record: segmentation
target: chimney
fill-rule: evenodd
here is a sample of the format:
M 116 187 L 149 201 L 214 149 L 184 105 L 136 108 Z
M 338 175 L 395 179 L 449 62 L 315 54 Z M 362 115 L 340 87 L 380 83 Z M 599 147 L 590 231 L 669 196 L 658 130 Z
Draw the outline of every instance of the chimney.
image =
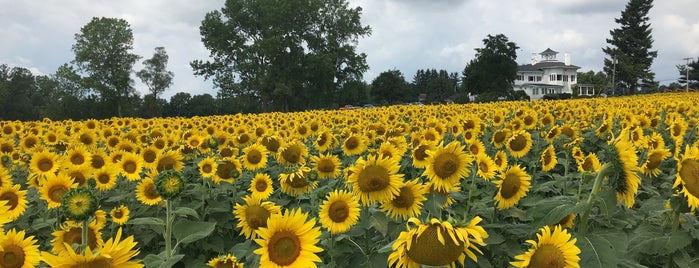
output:
M 538 63 L 538 54 L 536 53 L 532 53 L 531 56 L 531 64 L 533 65 L 537 63 Z
M 571 64 L 571 62 L 570 53 L 568 52 L 567 51 L 564 55 L 564 64 L 567 66 Z

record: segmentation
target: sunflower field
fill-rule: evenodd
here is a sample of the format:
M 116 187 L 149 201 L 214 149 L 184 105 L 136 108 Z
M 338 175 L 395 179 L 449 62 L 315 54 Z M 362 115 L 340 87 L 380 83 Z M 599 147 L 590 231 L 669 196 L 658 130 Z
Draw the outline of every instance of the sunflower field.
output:
M 404 105 L 352 110 L 227 115 L 189 118 L 119 118 L 79 121 L 0 121 L 0 267 L 470 267 L 699 267 L 699 138 L 699 93 L 673 93 L 626 97 L 547 101 L 415 106 Z

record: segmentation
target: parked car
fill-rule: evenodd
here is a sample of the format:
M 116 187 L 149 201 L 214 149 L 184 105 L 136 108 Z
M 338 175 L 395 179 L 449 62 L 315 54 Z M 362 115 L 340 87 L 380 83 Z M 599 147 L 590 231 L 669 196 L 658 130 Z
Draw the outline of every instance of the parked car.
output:
M 340 107 L 340 110 L 350 110 L 357 109 L 358 107 L 351 105 L 346 105 L 342 107 Z

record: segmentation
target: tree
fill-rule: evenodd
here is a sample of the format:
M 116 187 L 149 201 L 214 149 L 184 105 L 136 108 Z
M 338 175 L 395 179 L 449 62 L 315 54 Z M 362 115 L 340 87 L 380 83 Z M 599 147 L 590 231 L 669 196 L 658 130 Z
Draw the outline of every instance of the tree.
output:
M 410 98 L 414 99 L 421 94 L 425 94 L 425 101 L 428 102 L 436 101 L 441 102 L 451 98 L 457 93 L 456 91 L 458 84 L 458 73 L 449 73 L 445 70 L 427 69 L 425 70 L 419 69 L 413 78 L 411 94 Z
M 496 100 L 501 97 L 506 98 L 513 96 L 513 84 L 517 76 L 516 50 L 519 48 L 514 42 L 510 42 L 506 36 L 501 33 L 495 36 L 489 35 L 483 41 L 485 47 L 481 48 L 476 48 L 476 57 L 468 63 L 462 73 L 462 92 L 469 93 L 475 95 L 480 95 L 479 100 Z
M 354 81 L 349 81 L 343 84 L 336 95 L 337 99 L 337 103 L 340 107 L 347 105 L 360 105 L 364 103 L 369 103 L 368 85 L 363 81 L 357 80 L 352 80 Z
M 143 61 L 144 68 L 136 73 L 136 76 L 140 78 L 143 83 L 147 85 L 151 94 L 157 98 L 161 94 L 172 84 L 174 73 L 166 69 L 169 58 L 164 47 L 156 47 L 152 57 Z
M 693 60 L 686 65 L 678 65 L 676 66 L 680 75 L 679 79 L 677 83 L 687 85 L 687 74 L 689 79 L 689 88 L 697 89 L 699 86 L 699 61 Z M 686 70 L 689 69 L 689 72 Z
M 383 72 L 372 81 L 370 94 L 374 103 L 389 104 L 394 104 L 403 102 L 410 97 L 405 95 L 406 91 L 409 87 L 402 73 L 396 69 Z
M 124 106 L 135 93 L 133 86 L 133 81 L 130 77 L 134 64 L 141 57 L 130 52 L 133 48 L 133 34 L 128 22 L 124 19 L 106 18 L 95 18 L 81 28 L 80 33 L 75 35 L 75 44 L 71 47 L 75 54 L 75 58 L 72 62 L 77 65 L 77 70 L 86 74 L 83 81 L 87 87 L 94 89 L 100 94 L 100 100 L 116 107 L 116 116 L 122 116 Z
M 190 93 L 180 92 L 172 96 L 168 104 L 165 108 L 165 116 L 188 116 L 187 106 L 192 97 Z
M 595 90 L 595 94 L 599 94 L 604 89 L 608 87 L 611 81 L 606 74 L 600 71 L 596 73 L 591 70 L 587 72 L 577 72 L 577 83 L 574 87 L 574 91 L 579 90 L 578 84 L 589 84 L 593 85 Z M 608 94 L 612 92 L 608 92 Z M 572 95 L 576 95 L 575 93 Z
M 604 59 L 604 70 L 608 76 L 613 77 L 615 82 L 612 89 L 619 89 L 621 94 L 634 94 L 640 89 L 653 88 L 657 88 L 657 82 L 654 81 L 655 74 L 649 70 L 655 57 L 657 57 L 657 51 L 650 51 L 653 43 L 652 32 L 649 21 L 648 12 L 653 7 L 652 0 L 630 0 L 627 4 L 625 8 L 621 13 L 621 17 L 614 20 L 621 26 L 610 31 L 611 39 L 605 39 L 610 46 L 603 48 L 608 57 Z
M 210 52 L 212 61 L 195 60 L 191 63 L 196 75 L 201 75 L 207 78 L 213 77 L 215 85 L 220 87 L 232 83 L 241 83 L 241 89 L 252 90 L 260 98 L 263 110 L 285 110 L 305 108 L 309 103 L 317 104 L 318 100 L 333 100 L 332 95 L 340 85 L 349 80 L 361 78 L 363 72 L 367 70 L 366 55 L 356 53 L 357 39 L 370 33 L 370 28 L 361 25 L 360 17 L 361 7 L 349 8 L 346 0 L 304 0 L 294 1 L 272 0 L 227 0 L 221 11 L 212 11 L 206 15 L 200 28 L 203 43 Z

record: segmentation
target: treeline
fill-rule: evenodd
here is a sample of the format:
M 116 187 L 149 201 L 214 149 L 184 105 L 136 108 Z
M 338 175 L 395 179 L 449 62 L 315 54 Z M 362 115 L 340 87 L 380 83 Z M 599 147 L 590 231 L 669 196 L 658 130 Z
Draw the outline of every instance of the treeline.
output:
M 78 120 L 94 118 L 99 119 L 117 116 L 114 109 L 114 103 L 108 99 L 101 98 L 98 93 L 82 86 L 79 78 L 66 66 L 61 66 L 54 75 L 34 75 L 29 69 L 22 67 L 11 67 L 5 64 L 0 65 L 0 120 L 17 120 L 28 121 L 46 118 L 57 120 L 71 119 Z M 449 73 L 445 70 L 421 69 L 416 72 L 411 82 L 407 82 L 400 71 L 390 70 L 382 73 L 369 84 L 362 81 L 348 81 L 333 93 L 334 98 L 329 100 L 325 105 L 308 106 L 301 109 L 335 109 L 347 105 L 360 106 L 366 104 L 383 105 L 422 101 L 428 103 L 437 102 L 458 101 L 458 73 Z M 157 97 L 151 93 L 143 96 L 132 94 L 122 103 L 122 116 L 145 117 L 143 118 L 181 116 L 185 117 L 242 113 L 257 113 L 263 111 L 258 97 L 253 94 L 226 95 L 224 91 L 219 90 L 215 97 L 210 94 L 193 95 L 185 92 L 176 93 L 168 99 Z

